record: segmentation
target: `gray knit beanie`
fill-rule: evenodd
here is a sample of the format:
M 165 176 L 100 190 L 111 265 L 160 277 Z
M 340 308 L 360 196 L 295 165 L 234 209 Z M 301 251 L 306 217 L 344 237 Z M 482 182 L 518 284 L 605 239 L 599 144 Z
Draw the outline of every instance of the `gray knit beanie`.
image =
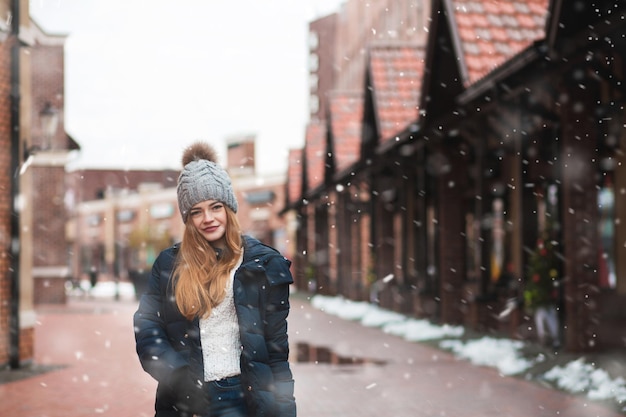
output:
M 208 200 L 215 200 L 223 203 L 236 213 L 238 209 L 238 204 L 234 193 L 229 175 L 217 162 L 217 154 L 214 148 L 205 142 L 196 142 L 185 149 L 182 160 L 183 168 L 178 179 L 177 192 L 179 208 L 184 222 L 186 222 L 189 211 L 197 203 Z

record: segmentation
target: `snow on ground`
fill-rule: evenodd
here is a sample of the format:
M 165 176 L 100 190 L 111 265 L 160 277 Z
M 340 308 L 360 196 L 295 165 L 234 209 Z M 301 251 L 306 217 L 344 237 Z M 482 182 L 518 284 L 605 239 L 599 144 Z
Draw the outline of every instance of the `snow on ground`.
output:
M 360 322 L 364 326 L 381 328 L 382 331 L 401 337 L 412 342 L 439 340 L 439 347 L 450 351 L 457 357 L 478 365 L 497 368 L 502 375 L 520 375 L 537 363 L 546 359 L 542 355 L 532 358 L 525 358 L 521 353 L 524 346 L 524 341 L 484 336 L 473 340 L 461 340 L 465 330 L 462 326 L 434 325 L 427 320 L 411 318 L 382 308 L 374 304 L 349 300 L 339 296 L 335 297 L 316 295 L 310 298 L 312 306 L 327 313 L 341 318 Z M 576 394 L 583 394 L 591 400 L 613 400 L 620 404 L 626 403 L 626 383 L 622 377 L 611 379 L 607 372 L 597 368 L 581 359 L 577 359 L 563 366 L 556 366 L 539 376 L 544 381 L 549 381 L 562 390 Z M 626 406 L 621 410 L 626 411 Z
M 73 296 L 88 296 L 96 298 L 115 298 L 116 294 L 119 296 L 119 299 L 135 299 L 135 290 L 132 283 L 123 281 L 117 282 L 108 280 L 106 281 L 99 281 L 92 289 L 89 280 L 82 280 L 73 286 L 68 281 L 66 288 L 66 294 Z

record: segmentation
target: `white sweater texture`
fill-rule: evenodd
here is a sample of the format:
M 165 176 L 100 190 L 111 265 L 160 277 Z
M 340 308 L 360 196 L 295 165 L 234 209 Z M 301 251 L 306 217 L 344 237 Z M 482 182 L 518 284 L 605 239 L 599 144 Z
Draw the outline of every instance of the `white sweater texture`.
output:
M 213 308 L 209 317 L 200 319 L 200 333 L 204 364 L 204 381 L 213 381 L 240 374 L 240 364 L 241 346 L 238 322 L 235 309 L 233 294 L 233 287 L 234 273 L 241 264 L 241 258 L 231 273 L 225 289 L 226 293 L 224 300 L 218 305 Z

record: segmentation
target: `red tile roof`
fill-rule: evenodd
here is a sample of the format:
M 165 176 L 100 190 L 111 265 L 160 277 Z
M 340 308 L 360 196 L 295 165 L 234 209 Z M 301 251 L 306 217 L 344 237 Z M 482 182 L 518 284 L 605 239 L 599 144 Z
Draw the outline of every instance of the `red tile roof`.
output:
M 340 172 L 347 168 L 358 160 L 360 156 L 361 133 L 363 110 L 363 98 L 362 93 L 337 93 L 332 95 L 329 100 L 330 112 L 330 126 L 332 137 L 332 156 L 334 159 L 336 172 Z
M 546 20 L 548 16 L 549 0 L 453 0 L 454 10 L 454 24 L 457 28 L 461 44 L 462 55 L 467 71 L 467 79 L 463 80 L 466 87 L 475 82 L 536 41 L 545 37 Z
M 290 149 L 288 155 L 287 182 L 287 205 L 294 204 L 302 198 L 302 159 L 303 149 Z
M 415 46 L 406 46 L 391 45 L 371 47 L 370 55 L 370 68 L 376 114 L 379 124 L 379 144 L 395 139 L 396 135 L 418 119 L 419 111 L 418 107 L 424 68 L 424 53 L 422 48 Z
M 324 179 L 326 159 L 326 127 L 323 121 L 313 120 L 309 122 L 306 130 L 305 145 L 306 170 L 307 178 L 306 190 L 310 190 L 314 189 L 323 183 Z

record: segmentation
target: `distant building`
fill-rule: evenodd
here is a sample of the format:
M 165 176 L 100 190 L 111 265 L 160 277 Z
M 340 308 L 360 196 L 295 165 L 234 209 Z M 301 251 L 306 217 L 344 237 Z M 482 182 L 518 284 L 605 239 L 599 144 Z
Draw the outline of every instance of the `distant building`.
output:
M 128 270 L 145 269 L 154 257 L 152 250 L 156 247 L 161 248 L 171 244 L 171 236 L 180 236 L 182 232 L 176 220 L 177 209 L 174 185 L 178 175 L 178 171 L 168 170 L 132 170 L 84 169 L 67 173 L 67 192 L 71 214 L 67 227 L 66 240 L 71 249 L 70 265 L 72 279 L 79 280 L 87 277 L 93 272 L 103 279 L 128 279 Z
M 238 215 L 241 224 L 242 230 L 267 244 L 275 247 L 282 252 L 286 251 L 287 237 L 285 231 L 285 220 L 278 215 L 283 208 L 285 199 L 284 195 L 285 179 L 285 174 L 259 175 L 256 171 L 256 165 L 255 148 L 256 138 L 252 135 L 231 136 L 227 141 L 227 170 L 232 178 L 239 205 Z

